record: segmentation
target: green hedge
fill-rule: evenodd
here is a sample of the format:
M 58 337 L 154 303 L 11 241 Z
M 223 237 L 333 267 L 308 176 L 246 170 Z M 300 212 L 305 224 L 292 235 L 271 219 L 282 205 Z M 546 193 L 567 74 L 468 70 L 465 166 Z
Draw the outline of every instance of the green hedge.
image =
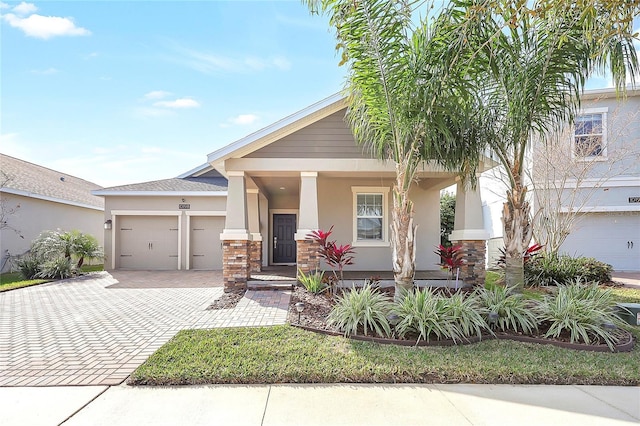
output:
M 573 257 L 566 255 L 544 253 L 535 256 L 525 263 L 525 284 L 528 286 L 567 284 L 575 281 L 605 283 L 611 281 L 612 266 L 592 258 L 582 257 Z

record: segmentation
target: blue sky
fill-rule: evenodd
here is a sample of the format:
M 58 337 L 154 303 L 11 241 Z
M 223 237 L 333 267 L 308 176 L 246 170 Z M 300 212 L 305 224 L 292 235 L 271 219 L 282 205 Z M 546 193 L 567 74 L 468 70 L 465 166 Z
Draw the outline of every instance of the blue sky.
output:
M 77 1 L 1 2 L 1 87 L 0 152 L 108 186 L 174 177 L 205 162 L 207 154 L 273 122 L 337 92 L 342 88 L 346 70 L 338 66 L 334 39 L 325 17 L 311 16 L 299 0 L 287 1 Z M 592 80 L 591 87 L 606 87 L 606 79 Z
M 186 2 L 164 1 L 87 1 L 42 1 L 31 3 L 3 2 L 1 29 L 2 68 L 1 83 L 1 152 L 107 186 L 173 177 L 205 162 L 208 153 L 330 95 L 342 89 L 345 70 L 337 66 L 335 43 L 326 19 L 311 15 L 299 1 L 237 2 L 208 1 Z

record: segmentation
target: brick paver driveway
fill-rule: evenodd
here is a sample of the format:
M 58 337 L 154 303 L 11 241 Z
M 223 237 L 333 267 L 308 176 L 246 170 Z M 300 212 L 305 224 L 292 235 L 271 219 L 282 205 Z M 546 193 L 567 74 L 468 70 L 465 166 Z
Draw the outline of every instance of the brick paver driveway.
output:
M 181 274 L 174 272 L 120 272 L 112 274 L 104 272 L 48 284 L 0 293 L 0 386 L 107 385 L 121 384 L 132 371 L 181 329 L 283 324 L 286 318 L 290 292 L 271 291 L 267 292 L 248 291 L 235 309 L 227 310 L 206 310 L 208 306 L 224 292 L 218 281 L 207 284 L 212 273 L 185 271 Z

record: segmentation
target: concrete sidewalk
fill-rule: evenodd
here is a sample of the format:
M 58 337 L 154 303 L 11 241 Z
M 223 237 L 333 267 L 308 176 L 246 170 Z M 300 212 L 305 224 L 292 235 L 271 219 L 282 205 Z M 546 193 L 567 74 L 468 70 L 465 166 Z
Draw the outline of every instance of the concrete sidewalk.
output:
M 0 388 L 0 425 L 111 425 L 359 425 L 564 425 L 615 425 L 636 424 L 640 423 L 640 387 L 468 385 L 298 385 L 285 385 L 152 387 L 106 386 L 30 388 Z

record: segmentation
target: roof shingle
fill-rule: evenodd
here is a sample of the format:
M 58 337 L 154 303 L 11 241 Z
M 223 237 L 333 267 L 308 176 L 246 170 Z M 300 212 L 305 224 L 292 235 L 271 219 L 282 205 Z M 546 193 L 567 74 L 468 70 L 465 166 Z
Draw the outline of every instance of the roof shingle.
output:
M 82 205 L 104 208 L 104 200 L 100 197 L 92 195 L 91 191 L 103 188 L 96 184 L 62 172 L 57 171 L 0 153 L 0 165 L 2 190 L 13 190 L 23 192 L 27 196 L 40 196 Z

